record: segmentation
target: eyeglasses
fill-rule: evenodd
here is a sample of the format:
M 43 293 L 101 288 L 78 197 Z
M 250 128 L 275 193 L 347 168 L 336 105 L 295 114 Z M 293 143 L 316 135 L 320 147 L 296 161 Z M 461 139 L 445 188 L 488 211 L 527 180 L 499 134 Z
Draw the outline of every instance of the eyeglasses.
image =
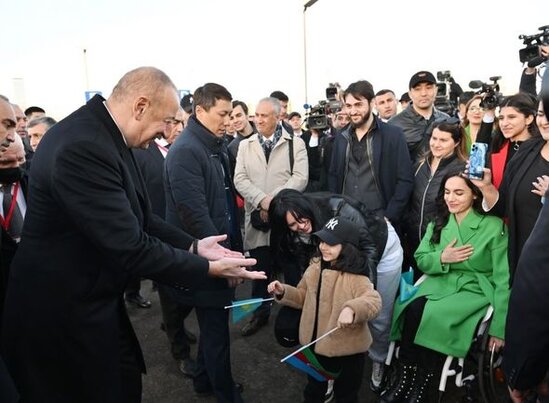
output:
M 181 120 L 171 117 L 173 118 L 168 118 L 164 119 L 164 123 L 173 125 L 182 124 L 183 124 L 183 120 Z
M 469 108 L 469 111 L 472 112 L 484 112 L 485 109 L 481 107 L 473 106 Z

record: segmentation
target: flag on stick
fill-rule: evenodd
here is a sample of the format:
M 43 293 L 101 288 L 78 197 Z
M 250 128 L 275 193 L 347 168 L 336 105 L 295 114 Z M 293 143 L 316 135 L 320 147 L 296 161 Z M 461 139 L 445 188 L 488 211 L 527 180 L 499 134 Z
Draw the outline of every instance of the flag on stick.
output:
M 323 382 L 337 378 L 338 373 L 328 371 L 322 367 L 314 353 L 310 348 L 313 344 L 337 330 L 338 328 L 336 327 L 308 344 L 304 346 L 282 359 L 281 362 L 285 362 L 306 373 L 321 382 Z
M 228 309 L 232 309 L 232 323 L 236 323 L 256 310 L 262 303 L 266 301 L 271 301 L 275 298 L 265 298 L 267 299 L 259 298 L 254 298 L 252 299 L 243 300 L 237 301 L 233 301 L 233 305 L 226 306 L 223 308 Z

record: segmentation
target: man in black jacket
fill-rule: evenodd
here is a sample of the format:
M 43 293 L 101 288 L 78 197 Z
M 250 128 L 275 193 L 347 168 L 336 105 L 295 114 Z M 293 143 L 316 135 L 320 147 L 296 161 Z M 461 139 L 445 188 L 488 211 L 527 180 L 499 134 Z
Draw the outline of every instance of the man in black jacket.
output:
M 183 133 L 170 149 L 166 161 L 165 183 L 167 208 L 166 217 L 168 222 L 183 229 L 192 235 L 198 237 L 227 234 L 226 246 L 234 250 L 242 251 L 242 241 L 236 203 L 236 197 L 224 135 L 229 122 L 232 108 L 231 95 L 223 86 L 213 83 L 208 83 L 194 91 L 194 110 Z M 200 335 L 197 360 L 197 371 L 193 381 L 196 393 L 214 392 L 220 402 L 241 402 L 240 389 L 233 381 L 230 364 L 229 311 L 223 307 L 232 303 L 236 283 L 222 279 L 210 279 L 205 289 L 196 291 L 189 296 L 179 295 L 180 300 L 185 301 L 189 297 L 195 307 L 200 330 Z
M 218 244 L 225 237 L 214 237 L 199 241 L 180 230 L 169 225 L 151 213 L 148 195 L 137 167 L 131 148 L 146 147 L 178 110 L 177 90 L 166 74 L 152 67 L 142 67 L 129 72 L 118 82 L 107 101 L 98 96 L 50 129 L 34 156 L 29 185 L 29 197 L 22 238 L 12 265 L 5 306 L 2 345 L 3 356 L 24 402 L 118 402 L 141 402 L 141 374 L 145 369 L 143 357 L 124 305 L 123 292 L 130 278 L 142 277 L 181 287 L 203 287 L 210 276 L 220 276 L 256 278 L 255 274 L 240 267 L 256 263 L 240 259 Z M 189 248 L 198 254 L 188 253 Z
M 379 210 L 394 225 L 400 222 L 413 187 L 413 173 L 404 135 L 400 128 L 386 124 L 373 115 L 372 110 L 374 95 L 373 86 L 367 81 L 359 81 L 350 85 L 344 92 L 344 107 L 351 119 L 351 124 L 334 140 L 328 185 L 331 192 L 347 195 L 361 202 L 370 210 Z
M 436 109 L 434 105 L 437 93 L 437 81 L 433 74 L 427 71 L 420 71 L 412 76 L 409 83 L 409 96 L 412 102 L 400 113 L 390 119 L 387 123 L 400 127 L 404 132 L 412 163 L 416 163 L 428 149 L 433 126 L 435 121 L 441 119 L 450 117 L 447 114 Z

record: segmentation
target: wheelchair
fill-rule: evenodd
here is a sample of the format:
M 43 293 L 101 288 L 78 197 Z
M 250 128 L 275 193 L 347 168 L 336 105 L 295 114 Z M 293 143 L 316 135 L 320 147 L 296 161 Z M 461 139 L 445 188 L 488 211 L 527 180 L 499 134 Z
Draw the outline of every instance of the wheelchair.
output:
M 493 307 L 489 306 L 484 317 L 479 324 L 469 351 L 465 359 L 446 355 L 440 375 L 438 387 L 438 402 L 442 403 L 447 389 L 449 378 L 455 377 L 454 383 L 456 387 L 465 389 L 464 402 L 479 402 L 492 403 L 508 401 L 508 391 L 501 366 L 502 362 L 502 352 L 491 351 L 488 345 L 490 337 L 488 331 L 493 313 Z M 393 341 L 390 344 L 385 366 L 389 371 L 388 379 L 391 379 L 391 365 L 394 359 L 398 359 L 398 348 L 397 343 Z M 416 286 L 423 281 L 425 276 L 421 277 L 416 283 Z

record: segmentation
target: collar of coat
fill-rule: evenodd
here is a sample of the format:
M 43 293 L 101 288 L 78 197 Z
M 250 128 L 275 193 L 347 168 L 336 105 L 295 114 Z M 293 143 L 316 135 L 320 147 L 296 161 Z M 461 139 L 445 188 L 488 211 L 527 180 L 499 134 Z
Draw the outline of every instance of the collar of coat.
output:
M 220 138 L 218 137 L 204 126 L 196 117 L 193 113 L 189 118 L 187 126 L 181 136 L 190 135 L 194 136 L 202 143 L 211 151 L 215 153 L 219 153 L 221 151 L 225 141 L 224 137 Z
M 274 146 L 275 149 L 280 144 L 284 142 L 279 140 L 284 139 L 286 140 L 284 141 L 291 141 L 292 139 L 292 135 L 286 131 L 286 130 L 283 125 L 281 125 L 282 133 L 281 137 L 280 138 L 276 143 Z M 260 140 L 259 139 L 260 134 L 256 132 L 257 133 L 254 133 L 248 137 L 248 141 L 253 142 L 257 142 L 261 144 Z
M 472 208 L 462 221 L 461 224 L 458 224 L 455 218 L 455 214 L 450 214 L 449 220 L 446 228 L 451 232 L 451 236 L 455 238 L 455 234 L 459 234 L 459 238 L 458 246 L 466 244 L 477 232 L 478 228 L 485 217 L 473 208 Z

